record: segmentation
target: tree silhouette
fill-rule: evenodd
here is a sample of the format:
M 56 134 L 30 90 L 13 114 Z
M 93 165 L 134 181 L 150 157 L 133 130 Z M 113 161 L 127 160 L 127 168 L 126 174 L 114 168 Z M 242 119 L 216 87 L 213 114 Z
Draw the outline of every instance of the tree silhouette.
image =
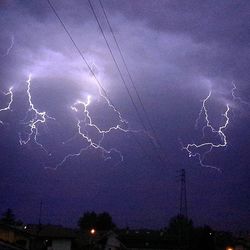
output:
M 192 239 L 191 240 L 192 250 L 201 250 L 199 249 L 206 250 L 214 250 L 215 248 L 215 236 L 213 230 L 208 226 L 203 226 L 205 227 L 201 227 L 195 228 Z M 224 245 L 223 249 L 225 247 Z
M 104 230 L 104 231 L 113 229 L 116 227 L 114 223 L 113 222 L 112 217 L 108 214 L 110 213 L 105 212 L 98 214 L 97 214 L 94 212 L 85 212 L 82 217 L 81 216 L 78 222 L 78 226 L 79 226 L 81 230 L 90 230 L 93 228 L 97 230 Z
M 194 229 L 192 220 L 191 220 L 186 217 L 182 215 L 178 215 L 170 219 L 168 230 L 168 233 L 174 244 L 179 245 L 180 248 L 184 249 L 188 249 L 189 242 Z
M 13 209 L 8 208 L 2 215 L 1 220 L 0 218 L 0 222 L 6 225 L 14 226 L 18 226 L 23 224 L 21 220 L 16 220 L 16 218 L 12 210 Z
M 85 230 L 89 230 L 96 227 L 97 219 L 97 214 L 94 212 L 88 212 L 84 213 L 82 217 L 81 216 L 78 222 L 78 226 L 81 228 L 79 229 Z
M 115 228 L 115 224 L 113 223 L 112 218 L 109 214 L 110 213 L 105 212 L 100 214 L 97 217 L 97 221 L 96 228 L 99 230 L 110 230 Z

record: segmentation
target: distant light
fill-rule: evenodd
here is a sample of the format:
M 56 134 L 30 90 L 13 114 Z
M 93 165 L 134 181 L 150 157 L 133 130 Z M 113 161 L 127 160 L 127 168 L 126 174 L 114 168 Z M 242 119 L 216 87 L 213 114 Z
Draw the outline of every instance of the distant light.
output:
M 90 232 L 93 236 L 96 232 L 96 230 L 95 229 L 91 229 Z
M 24 229 L 27 229 L 27 226 L 24 226 Z
M 231 247 L 227 247 L 226 250 L 235 250 Z

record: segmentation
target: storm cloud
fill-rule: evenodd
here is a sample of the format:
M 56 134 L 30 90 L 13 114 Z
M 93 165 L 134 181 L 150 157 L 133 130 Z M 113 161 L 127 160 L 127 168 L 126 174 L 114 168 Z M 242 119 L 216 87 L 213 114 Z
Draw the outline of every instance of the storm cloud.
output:
M 101 96 L 94 78 L 47 2 L 48 1 L 4 1 L 0 4 L 1 20 L 0 52 L 1 68 L 0 90 L 5 92 L 13 85 L 14 100 L 11 112 L 0 112 L 0 120 L 6 122 L 0 127 L 1 139 L 1 168 L 3 179 L 0 185 L 2 210 L 11 207 L 23 218 L 34 222 L 38 212 L 25 209 L 35 203 L 38 209 L 40 200 L 44 200 L 45 208 L 44 221 L 72 225 L 72 217 L 75 222 L 82 212 L 88 210 L 109 211 L 120 226 L 164 227 L 171 216 L 178 212 L 179 185 L 176 181 L 177 170 L 186 168 L 188 179 L 188 204 L 190 217 L 198 224 L 208 223 L 215 227 L 236 229 L 249 227 L 249 176 L 248 162 L 250 109 L 248 103 L 250 96 L 249 79 L 250 5 L 248 1 L 114 1 L 102 1 L 116 37 L 143 103 L 162 145 L 166 162 L 162 164 L 145 134 L 140 132 L 134 135 L 147 151 L 146 155 L 135 142 L 132 134 L 114 131 L 105 137 L 102 144 L 106 148 L 116 148 L 123 153 L 123 162 L 117 165 L 120 156 L 112 152 L 112 160 L 105 161 L 99 151 L 92 149 L 85 151 L 78 157 L 71 157 L 54 172 L 45 168 L 54 167 L 68 154 L 77 153 L 84 143 L 77 135 L 77 118 L 71 108 L 76 101 L 86 101 L 89 95 L 92 99 L 89 110 L 94 122 L 104 130 L 118 122 L 118 116 Z M 65 1 L 53 0 L 53 5 L 82 53 L 115 106 L 128 122 L 128 128 L 134 130 L 143 129 L 96 22 L 87 1 Z M 195 130 L 195 123 L 201 108 L 201 102 L 208 94 L 211 90 L 212 96 L 208 107 L 211 120 L 217 127 L 222 126 L 226 104 L 230 104 L 230 122 L 226 131 L 228 146 L 211 152 L 206 158 L 206 163 L 217 167 L 222 171 L 201 167 L 197 158 L 189 158 L 182 145 L 202 141 L 202 124 Z M 26 134 L 24 119 L 28 108 L 27 81 L 31 74 L 31 91 L 33 104 L 40 112 L 45 111 L 54 119 L 39 127 L 38 141 L 47 149 L 48 154 L 32 141 L 23 146 L 19 145 L 19 137 Z M 104 31 L 140 113 L 143 113 L 112 37 L 98 1 L 91 1 Z M 236 94 L 243 102 L 232 98 L 233 82 L 237 87 Z M 0 108 L 7 104 L 7 96 L 2 95 Z M 101 139 L 94 134 L 96 140 Z

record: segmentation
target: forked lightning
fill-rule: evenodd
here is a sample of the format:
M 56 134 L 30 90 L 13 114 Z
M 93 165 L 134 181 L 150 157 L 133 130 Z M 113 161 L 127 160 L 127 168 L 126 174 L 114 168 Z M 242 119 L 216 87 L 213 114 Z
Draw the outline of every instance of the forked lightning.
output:
M 45 111 L 41 112 L 37 111 L 39 110 L 34 106 L 32 99 L 31 90 L 31 74 L 30 74 L 27 81 L 26 80 L 27 86 L 27 90 L 26 92 L 28 97 L 28 101 L 29 107 L 26 113 L 26 116 L 23 122 L 29 127 L 29 131 L 24 140 L 21 135 L 20 133 L 19 136 L 19 141 L 20 145 L 24 145 L 28 143 L 32 139 L 34 139 L 34 142 L 39 146 L 45 151 L 48 153 L 44 146 L 39 142 L 38 141 L 39 130 L 39 126 L 46 123 L 47 119 L 51 119 L 56 120 L 52 117 L 48 116 L 46 112 Z M 31 116 L 31 119 L 28 119 L 29 116 Z
M 222 115 L 225 119 L 225 120 L 224 124 L 217 129 L 213 126 L 212 125 L 209 119 L 208 110 L 206 105 L 210 98 L 212 94 L 212 90 L 211 92 L 210 90 L 208 96 L 204 99 L 202 101 L 202 106 L 199 113 L 198 117 L 195 124 L 196 129 L 203 114 L 204 115 L 206 124 L 202 129 L 203 133 L 203 137 L 205 137 L 205 130 L 208 129 L 213 133 L 218 135 L 220 137 L 221 143 L 214 143 L 209 141 L 199 144 L 194 143 L 188 144 L 185 146 L 183 146 L 183 149 L 187 151 L 190 158 L 191 157 L 198 157 L 200 165 L 204 167 L 208 167 L 220 170 L 220 169 L 214 166 L 210 165 L 204 163 L 205 158 L 207 155 L 209 153 L 215 148 L 227 147 L 227 139 L 226 135 L 224 131 L 228 126 L 230 120 L 229 118 L 229 114 L 230 108 L 229 104 L 226 104 L 226 108 L 224 113 Z M 204 153 L 200 153 L 199 150 L 203 150 L 204 148 Z

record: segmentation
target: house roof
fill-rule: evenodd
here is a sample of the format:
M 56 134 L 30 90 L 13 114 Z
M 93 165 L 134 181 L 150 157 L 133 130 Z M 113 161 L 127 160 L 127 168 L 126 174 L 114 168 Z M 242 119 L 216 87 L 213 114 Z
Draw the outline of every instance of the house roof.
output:
M 30 239 L 31 236 L 24 228 L 23 226 L 12 226 L 1 223 L 0 224 L 0 228 L 10 231 L 16 232 L 15 233 L 20 235 L 20 234 L 26 237 L 29 237 Z
M 162 231 L 146 230 L 122 230 L 118 233 L 120 241 L 128 248 L 133 248 L 154 249 L 174 249 L 174 248 L 169 237 L 167 237 L 166 233 Z
M 32 235 L 37 236 L 42 238 L 46 238 L 53 239 L 51 238 L 58 239 L 73 239 L 77 237 L 75 230 L 56 225 L 27 225 L 26 230 L 26 232 L 30 233 Z
M 23 250 L 23 248 L 20 248 L 12 245 L 5 242 L 0 241 L 0 250 Z

